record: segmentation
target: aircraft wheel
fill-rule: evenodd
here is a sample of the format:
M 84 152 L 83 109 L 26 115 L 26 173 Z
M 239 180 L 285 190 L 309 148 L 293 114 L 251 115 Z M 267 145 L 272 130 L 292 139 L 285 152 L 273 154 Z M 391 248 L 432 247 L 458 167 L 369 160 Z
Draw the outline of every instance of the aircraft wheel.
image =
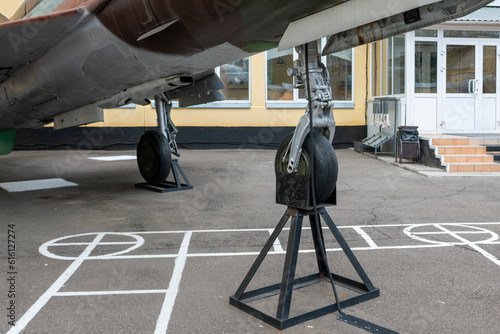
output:
M 338 163 L 336 155 L 332 145 L 324 136 L 318 133 L 314 132 L 312 138 L 313 142 L 314 170 L 315 191 L 317 204 L 322 203 L 329 198 L 336 185 L 338 174 Z M 301 175 L 311 176 L 310 143 L 311 133 L 306 138 L 302 147 L 302 153 L 299 160 L 297 172 Z M 288 161 L 283 162 L 283 157 L 287 152 L 288 146 L 293 136 L 293 132 L 285 138 L 280 145 L 277 151 L 275 162 L 275 173 L 287 173 L 287 167 Z
M 169 174 L 171 166 L 171 158 L 169 146 L 167 139 L 164 134 L 157 130 L 147 130 L 141 137 L 137 146 L 137 160 L 139 169 L 142 176 L 149 184 L 157 184 L 165 181 Z

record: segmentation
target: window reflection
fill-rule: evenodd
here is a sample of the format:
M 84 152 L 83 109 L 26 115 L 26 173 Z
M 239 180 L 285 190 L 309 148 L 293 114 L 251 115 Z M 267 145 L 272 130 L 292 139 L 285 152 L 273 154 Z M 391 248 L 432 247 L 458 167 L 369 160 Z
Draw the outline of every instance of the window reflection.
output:
M 415 44 L 415 93 L 437 93 L 437 42 L 417 41 Z
M 346 50 L 327 56 L 327 68 L 330 74 L 330 81 L 332 89 L 333 99 L 341 101 L 352 100 L 352 50 Z
M 446 66 L 446 93 L 471 93 L 470 81 L 475 79 L 475 46 L 467 45 L 448 45 L 446 48 L 446 57 L 447 61 Z
M 220 78 L 225 84 L 227 88 L 222 90 L 221 91 L 227 100 L 240 100 L 249 101 L 249 57 L 244 59 L 239 60 L 220 66 Z
M 497 52 L 496 50 L 496 46 L 484 46 L 483 49 L 483 93 L 492 93 L 492 94 L 496 93 L 496 56 Z
M 287 74 L 287 70 L 289 67 L 293 67 L 293 49 L 285 50 L 287 51 L 278 52 L 276 48 L 267 52 L 267 99 L 271 101 L 293 101 L 293 78 Z

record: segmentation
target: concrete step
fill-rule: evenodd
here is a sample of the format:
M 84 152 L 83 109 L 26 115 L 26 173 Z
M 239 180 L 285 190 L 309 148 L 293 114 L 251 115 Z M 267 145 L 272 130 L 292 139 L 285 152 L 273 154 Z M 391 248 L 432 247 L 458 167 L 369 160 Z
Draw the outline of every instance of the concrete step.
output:
M 444 162 L 447 163 L 492 163 L 495 161 L 493 155 L 486 154 L 482 155 L 479 154 L 475 155 L 445 155 L 444 158 Z
M 456 145 L 450 146 L 438 146 L 434 145 L 436 146 L 435 153 L 441 155 L 473 155 L 477 154 L 482 155 L 486 155 L 486 147 L 484 146 L 454 146 Z
M 470 145 L 469 138 L 465 138 L 461 137 L 463 138 L 433 138 L 432 141 L 432 145 L 435 146 L 466 146 Z M 479 146 L 482 144 L 476 144 L 475 145 Z
M 472 145 L 486 145 L 484 146 L 493 145 L 500 146 L 500 139 L 474 139 L 470 138 L 469 140 L 469 144 Z
M 449 166 L 449 172 L 500 172 L 500 164 L 498 163 L 450 163 Z

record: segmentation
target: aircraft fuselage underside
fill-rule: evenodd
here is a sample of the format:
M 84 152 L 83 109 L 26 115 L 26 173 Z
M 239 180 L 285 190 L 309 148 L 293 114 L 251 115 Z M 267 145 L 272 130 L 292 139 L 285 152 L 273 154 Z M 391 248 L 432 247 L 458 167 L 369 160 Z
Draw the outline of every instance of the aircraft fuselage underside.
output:
M 290 21 L 342 2 L 337 0 L 306 2 L 299 0 L 291 0 L 286 3 L 276 0 L 246 2 L 241 0 L 199 1 L 195 3 L 185 1 L 141 0 L 112 1 L 97 15 L 87 12 L 81 15 L 80 26 L 42 56 L 33 62 L 6 69 L 8 78 L 0 86 L 0 129 L 21 128 L 37 128 L 53 120 L 54 116 L 94 103 L 102 107 L 111 108 L 149 98 L 168 90 L 160 86 L 140 88 L 142 84 L 177 75 L 191 76 L 195 81 L 208 75 L 216 67 L 276 46 Z M 28 34 L 25 29 L 8 34 L 14 53 L 37 38 L 37 32 L 42 35 L 50 21 L 38 21 L 33 17 L 32 31 Z M 128 98 L 126 91 L 139 86 L 139 91 L 132 92 Z M 108 100 L 119 93 L 119 98 Z

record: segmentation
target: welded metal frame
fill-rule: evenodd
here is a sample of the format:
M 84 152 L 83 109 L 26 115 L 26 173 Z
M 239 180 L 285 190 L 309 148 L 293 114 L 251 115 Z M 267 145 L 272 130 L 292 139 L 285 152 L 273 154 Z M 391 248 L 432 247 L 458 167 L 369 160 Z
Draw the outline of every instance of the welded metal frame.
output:
M 322 255 L 325 250 L 324 241 L 320 242 L 316 225 L 314 211 L 301 210 L 288 207 L 284 214 L 234 295 L 229 298 L 230 304 L 276 328 L 283 329 L 308 321 L 339 310 L 339 306 L 336 302 L 324 307 L 296 316 L 290 317 L 290 310 L 293 290 L 305 287 L 328 279 L 327 272 L 327 260 Z M 362 282 L 358 282 L 332 273 L 334 283 L 359 293 L 359 295 L 340 301 L 340 309 L 358 304 L 380 296 L 380 290 L 374 286 L 340 232 L 324 207 L 318 208 L 319 234 L 323 240 L 321 226 L 321 217 L 337 241 L 359 276 Z M 292 217 L 281 283 L 276 284 L 246 292 L 245 291 L 265 258 L 287 222 Z M 304 216 L 309 216 L 318 267 L 318 272 L 301 278 L 295 278 L 295 273 Z M 279 294 L 279 299 L 276 316 L 272 316 L 257 309 L 248 303 L 272 296 Z
M 171 163 L 171 168 L 174 181 L 168 181 L 166 180 L 159 184 L 139 183 L 135 184 L 136 187 L 145 189 L 161 193 L 171 192 L 185 190 L 193 189 L 193 185 L 189 181 L 179 164 L 177 159 L 173 159 Z M 181 182 L 179 175 L 179 173 L 182 178 L 184 182 Z

